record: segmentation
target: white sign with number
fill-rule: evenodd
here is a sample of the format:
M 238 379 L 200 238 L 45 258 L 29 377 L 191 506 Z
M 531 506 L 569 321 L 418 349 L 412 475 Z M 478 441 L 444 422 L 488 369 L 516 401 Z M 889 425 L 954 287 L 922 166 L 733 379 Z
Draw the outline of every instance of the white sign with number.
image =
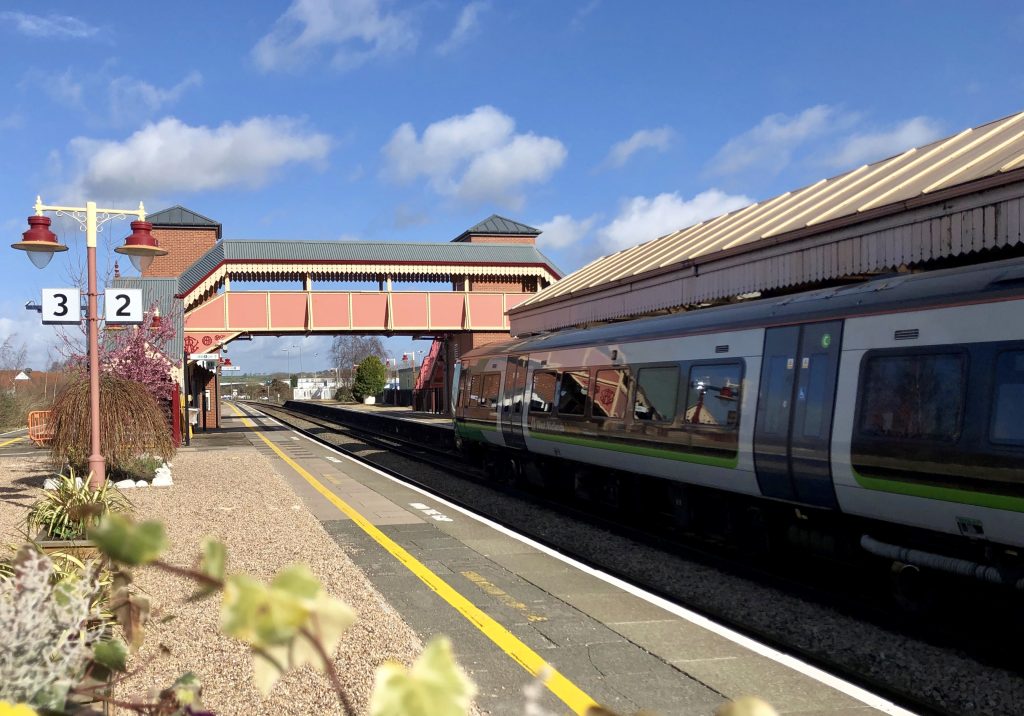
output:
M 42 289 L 42 324 L 79 324 L 81 320 L 81 297 L 79 288 L 60 288 L 56 289 Z
M 141 324 L 143 320 L 142 289 L 122 289 L 107 288 L 105 294 L 105 319 L 107 324 Z

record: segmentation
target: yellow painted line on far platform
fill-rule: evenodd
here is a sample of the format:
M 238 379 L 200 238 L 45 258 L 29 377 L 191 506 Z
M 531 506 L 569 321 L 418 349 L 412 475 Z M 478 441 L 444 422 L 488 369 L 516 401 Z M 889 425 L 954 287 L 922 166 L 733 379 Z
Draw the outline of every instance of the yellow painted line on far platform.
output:
M 0 448 L 10 445 L 17 442 L 21 441 L 26 436 L 20 436 L 0 443 Z
M 261 432 L 254 430 L 257 426 L 233 404 L 229 403 L 246 427 L 253 429 L 258 437 L 315 489 L 436 593 L 447 602 L 508 655 L 531 674 L 542 677 L 547 688 L 577 714 L 584 714 L 598 703 L 548 663 L 533 650 L 410 554 L 283 452 Z

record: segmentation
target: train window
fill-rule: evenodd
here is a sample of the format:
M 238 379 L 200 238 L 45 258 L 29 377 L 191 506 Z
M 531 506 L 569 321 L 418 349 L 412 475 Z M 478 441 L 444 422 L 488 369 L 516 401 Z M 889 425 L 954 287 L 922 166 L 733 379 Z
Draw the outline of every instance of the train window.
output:
M 500 381 L 500 373 L 488 373 L 483 375 L 483 383 L 481 391 L 480 406 L 493 411 L 497 411 Z
M 724 364 L 697 365 L 690 368 L 686 409 L 683 422 L 693 425 L 725 427 L 731 428 L 737 426 L 739 413 L 741 368 L 740 364 Z
M 805 437 L 828 437 L 821 434 L 826 422 L 825 406 L 829 404 L 829 399 L 825 394 L 829 384 L 828 378 L 830 363 L 828 353 L 813 353 L 808 357 L 809 361 L 807 373 L 805 409 L 802 431 Z
M 563 416 L 584 416 L 589 386 L 589 371 L 569 371 L 562 374 L 559 386 L 558 415 Z
M 965 356 L 957 353 L 916 353 L 869 357 L 867 361 L 859 396 L 860 410 L 859 430 L 862 434 L 878 437 L 905 439 L 954 440 L 958 439 L 964 398 L 965 376 Z
M 481 393 L 481 375 L 477 374 L 473 374 L 470 379 L 468 395 L 466 405 L 469 407 L 477 407 L 481 405 L 480 399 Z
M 557 374 L 552 371 L 536 371 L 533 376 L 533 381 L 529 407 L 530 413 L 551 413 L 553 409 L 557 379 Z
M 629 374 L 624 370 L 608 369 L 606 370 L 597 370 L 593 398 L 592 415 L 596 418 L 607 418 L 620 419 L 624 418 L 629 389 Z
M 461 376 L 460 381 L 460 388 L 459 405 L 464 408 L 469 406 L 469 393 L 470 379 L 471 375 L 469 371 L 464 371 Z
M 1007 351 L 999 354 L 996 361 L 995 390 L 990 431 L 990 438 L 993 443 L 1024 446 L 1024 351 Z
M 663 422 L 672 421 L 676 411 L 679 380 L 679 369 L 674 366 L 642 368 L 637 372 L 637 384 L 634 405 L 634 418 L 637 420 Z
M 787 434 L 789 429 L 790 403 L 793 391 L 794 359 L 783 355 L 772 355 L 767 357 L 768 363 L 763 377 L 759 402 L 763 411 L 763 425 L 762 430 L 765 435 L 783 436 Z

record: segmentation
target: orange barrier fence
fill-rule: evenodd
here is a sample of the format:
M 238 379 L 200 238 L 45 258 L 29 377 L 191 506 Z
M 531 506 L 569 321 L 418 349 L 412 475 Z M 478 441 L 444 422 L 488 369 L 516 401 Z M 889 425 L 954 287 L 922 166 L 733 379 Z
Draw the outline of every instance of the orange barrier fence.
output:
M 28 416 L 28 436 L 30 440 L 40 447 L 47 445 L 52 439 L 53 435 L 48 423 L 51 411 L 31 411 Z

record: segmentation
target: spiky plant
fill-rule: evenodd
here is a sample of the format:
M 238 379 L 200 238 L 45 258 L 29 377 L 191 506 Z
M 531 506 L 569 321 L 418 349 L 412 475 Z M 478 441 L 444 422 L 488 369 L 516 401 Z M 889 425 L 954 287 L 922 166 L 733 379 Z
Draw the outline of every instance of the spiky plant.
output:
M 42 530 L 52 539 L 72 540 L 84 538 L 86 530 L 108 511 L 123 513 L 129 511 L 130 503 L 108 480 L 97 490 L 90 489 L 88 483 L 77 477 L 72 469 L 66 474 L 58 475 L 54 489 L 44 490 L 41 496 L 31 507 L 27 517 L 27 525 L 30 537 Z
M 108 472 L 112 474 L 129 474 L 133 465 L 143 455 L 159 456 L 165 460 L 173 456 L 174 450 L 170 427 L 163 411 L 146 387 L 140 383 L 104 373 L 101 377 L 100 393 L 101 453 L 106 458 Z M 50 419 L 53 431 L 52 456 L 56 470 L 66 464 L 84 474 L 87 458 L 90 452 L 90 386 L 86 375 L 70 382 L 54 402 Z

